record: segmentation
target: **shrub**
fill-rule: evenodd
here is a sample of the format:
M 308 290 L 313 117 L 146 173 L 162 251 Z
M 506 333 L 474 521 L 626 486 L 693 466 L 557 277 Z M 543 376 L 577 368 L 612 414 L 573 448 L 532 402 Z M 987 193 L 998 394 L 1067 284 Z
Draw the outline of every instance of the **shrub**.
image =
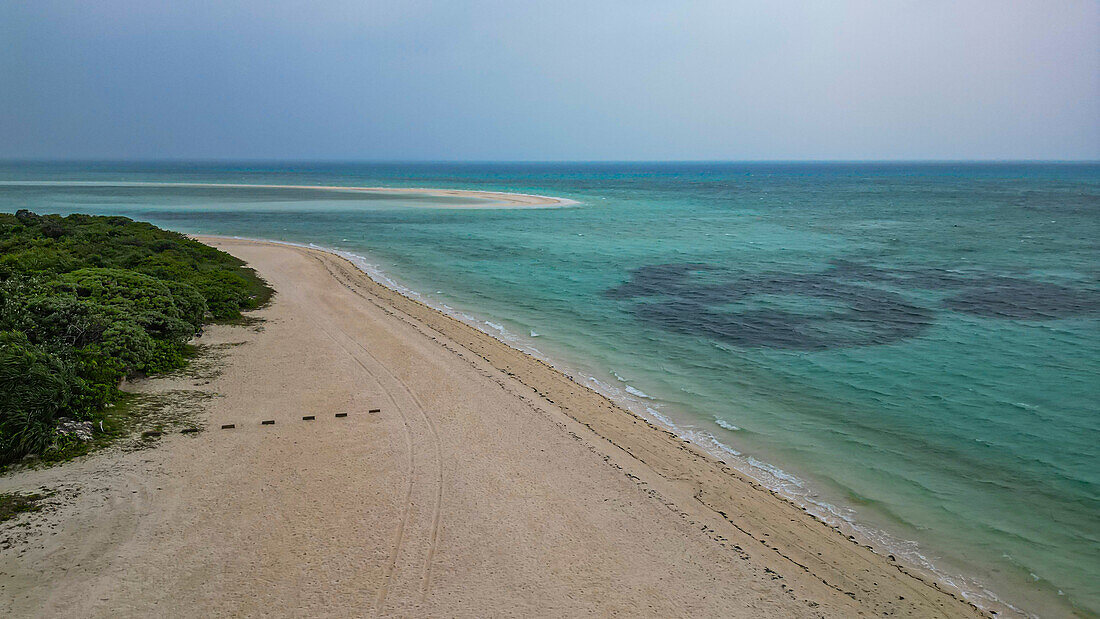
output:
M 25 334 L 3 330 L 0 334 L 0 450 L 8 460 L 43 451 L 53 442 L 56 420 L 60 412 L 66 410 L 70 401 L 72 377 L 60 361 L 31 345 Z
M 41 451 L 53 444 L 57 416 L 85 419 L 99 414 L 106 405 L 118 399 L 118 383 L 127 376 L 172 370 L 185 364 L 185 344 L 210 319 L 227 320 L 238 318 L 242 310 L 254 309 L 270 299 L 271 289 L 238 259 L 181 235 L 122 217 L 38 215 L 22 209 L 14 214 L 0 214 L 0 463 Z

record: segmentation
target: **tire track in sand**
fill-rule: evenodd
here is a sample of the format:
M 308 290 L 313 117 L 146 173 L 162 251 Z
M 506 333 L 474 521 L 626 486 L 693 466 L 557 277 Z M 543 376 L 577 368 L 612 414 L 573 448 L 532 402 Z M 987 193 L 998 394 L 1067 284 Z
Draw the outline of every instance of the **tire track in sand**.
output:
M 396 566 L 404 536 L 414 505 L 412 499 L 415 478 L 415 449 L 411 431 L 407 417 L 389 392 L 373 372 L 328 329 L 314 321 L 316 327 L 324 333 L 357 363 L 364 372 L 373 379 L 399 414 L 403 423 L 403 429 L 406 442 L 407 464 L 407 485 L 404 499 L 402 516 L 398 523 L 387 562 L 383 566 L 383 574 L 382 581 L 376 594 L 372 610 L 374 615 L 381 613 Z M 348 336 L 340 330 L 343 335 Z
M 866 583 L 860 584 L 857 577 L 855 582 L 849 582 L 843 585 L 832 582 L 838 575 L 828 576 L 820 574 L 836 569 L 825 563 L 824 568 L 813 569 L 774 547 L 775 537 L 770 543 L 754 535 L 738 524 L 717 507 L 709 504 L 698 492 L 694 498 L 707 508 L 719 514 L 734 527 L 755 541 L 759 541 L 772 550 L 782 559 L 789 562 L 817 579 L 826 586 L 855 599 L 859 599 L 853 591 L 863 590 L 865 594 L 873 592 L 878 583 L 873 581 L 869 590 Z M 919 606 L 926 610 L 930 610 L 937 616 L 951 616 L 948 609 L 944 608 L 939 594 L 943 592 L 937 584 L 929 585 L 928 581 L 903 569 L 899 565 L 894 567 L 916 581 L 912 584 L 925 585 L 908 588 L 910 594 L 924 602 Z M 401 311 L 395 308 L 391 309 L 363 294 L 348 282 L 353 279 L 337 258 L 333 256 L 332 261 L 348 281 L 343 281 L 326 265 L 328 269 L 340 283 L 350 288 L 352 292 L 392 315 Z M 788 536 L 781 536 L 789 546 L 798 550 L 806 557 L 812 558 L 819 553 L 796 537 L 792 539 Z M 566 392 L 571 392 L 579 387 L 570 377 L 563 374 L 555 373 L 552 378 L 559 388 Z M 874 563 L 869 557 L 864 555 L 858 557 L 860 567 L 852 572 L 858 575 L 873 572 Z M 650 466 L 660 475 L 665 476 L 659 466 L 649 463 L 625 448 L 612 442 L 615 447 L 623 451 L 630 457 Z M 774 534 L 783 533 L 768 521 L 758 521 L 753 529 L 757 530 L 770 531 Z M 522 356 L 526 354 L 510 348 L 509 353 L 514 356 Z M 358 270 L 352 270 L 356 275 L 369 278 L 367 274 Z M 590 425 L 574 417 L 572 413 L 565 411 L 568 415 L 592 429 Z M 412 303 L 419 304 L 423 303 L 409 298 Z M 843 580 L 846 575 L 842 573 L 838 576 Z M 948 592 L 949 597 L 958 597 Z M 747 519 L 753 520 L 751 513 Z
M 336 326 L 341 335 L 365 356 L 407 396 L 424 424 L 434 449 L 436 462 L 435 488 L 428 544 L 420 577 L 420 602 L 425 602 L 430 589 L 434 556 L 438 545 L 442 518 L 442 500 L 444 480 L 442 446 L 436 426 L 426 411 L 426 407 L 407 382 L 396 375 L 361 343 L 342 329 Z M 330 331 L 318 325 L 331 338 L 339 345 L 374 379 L 401 416 L 405 426 L 406 438 L 409 443 L 409 464 L 410 470 L 404 515 L 383 583 L 375 602 L 375 614 L 384 611 L 384 603 L 397 561 L 405 530 L 413 508 L 412 495 L 415 478 L 414 448 L 408 418 L 402 410 L 393 394 L 352 350 L 335 338 Z M 338 273 L 323 259 L 310 252 L 298 252 L 316 261 L 339 283 L 360 298 L 385 311 L 375 300 L 364 295 L 349 282 L 346 273 Z

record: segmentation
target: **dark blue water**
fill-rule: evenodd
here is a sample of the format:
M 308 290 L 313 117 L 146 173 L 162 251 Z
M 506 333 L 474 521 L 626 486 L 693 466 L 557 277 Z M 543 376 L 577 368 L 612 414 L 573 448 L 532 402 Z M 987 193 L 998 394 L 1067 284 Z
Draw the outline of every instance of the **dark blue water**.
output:
M 53 164 L 0 166 L 0 209 L 123 214 L 180 230 L 316 243 L 349 252 L 429 300 L 547 357 L 638 411 L 675 425 L 680 431 L 790 494 L 833 521 L 844 521 L 907 560 L 933 568 L 981 600 L 994 595 L 1028 611 L 1100 610 L 1100 210 L 1100 166 L 1093 164 L 690 164 Z M 575 199 L 579 207 L 535 210 L 458 210 L 426 196 L 383 197 L 297 189 L 113 186 L 117 182 L 226 183 L 464 188 L 546 194 Z

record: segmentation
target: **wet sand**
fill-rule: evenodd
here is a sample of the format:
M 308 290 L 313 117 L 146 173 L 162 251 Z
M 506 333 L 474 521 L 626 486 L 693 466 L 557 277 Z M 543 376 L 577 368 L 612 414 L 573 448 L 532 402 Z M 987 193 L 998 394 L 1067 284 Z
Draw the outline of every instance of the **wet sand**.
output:
M 981 616 L 972 606 L 834 530 L 684 441 L 647 423 L 545 364 L 487 335 L 370 280 L 346 260 L 317 250 L 251 241 L 205 237 L 207 242 L 249 262 L 278 290 L 273 304 L 257 312 L 260 326 L 212 326 L 197 343 L 222 351 L 221 365 L 204 380 L 183 376 L 138 382 L 136 390 L 206 395 L 201 434 L 164 436 L 156 448 L 134 451 L 113 449 L 55 468 L 0 477 L 0 491 L 61 488 L 48 511 L 25 519 L 31 527 L 0 526 L 0 614 L 10 616 L 272 615 L 277 616 L 703 616 L 724 617 Z

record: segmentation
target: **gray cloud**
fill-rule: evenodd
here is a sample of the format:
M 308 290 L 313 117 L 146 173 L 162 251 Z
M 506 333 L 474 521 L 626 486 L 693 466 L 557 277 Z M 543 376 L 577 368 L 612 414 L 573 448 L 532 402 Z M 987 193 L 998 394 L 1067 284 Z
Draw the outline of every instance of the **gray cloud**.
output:
M 228 0 L 219 2 L 0 2 L 0 158 L 653 159 L 1100 158 L 1100 4 L 1093 2 L 940 1 L 759 3 L 755 2 L 271 2 Z

